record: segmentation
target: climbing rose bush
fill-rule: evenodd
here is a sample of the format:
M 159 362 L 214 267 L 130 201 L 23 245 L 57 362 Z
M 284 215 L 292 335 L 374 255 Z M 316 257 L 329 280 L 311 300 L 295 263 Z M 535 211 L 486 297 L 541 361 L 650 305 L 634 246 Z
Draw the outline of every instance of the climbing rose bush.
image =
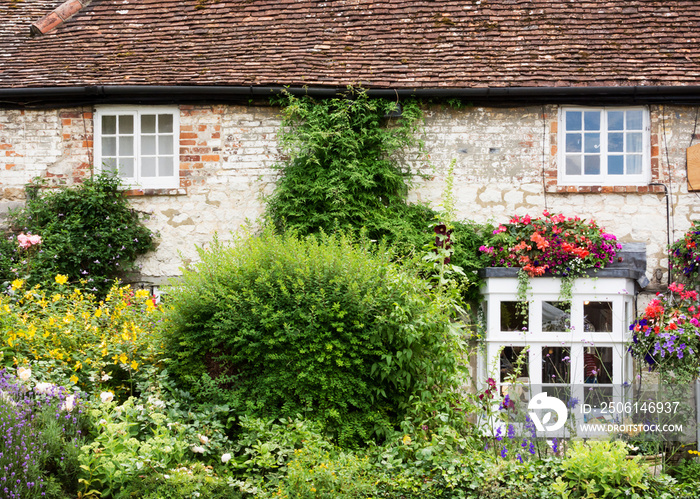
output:
M 480 247 L 480 251 L 487 255 L 491 266 L 520 267 L 531 277 L 542 275 L 546 272 L 561 276 L 576 275 L 586 268 L 602 268 L 613 262 L 621 246 L 614 235 L 605 232 L 593 221 L 588 222 L 578 217 L 568 217 L 543 211 L 543 218 L 537 218 L 514 216 L 509 223 L 499 225 L 485 244 Z

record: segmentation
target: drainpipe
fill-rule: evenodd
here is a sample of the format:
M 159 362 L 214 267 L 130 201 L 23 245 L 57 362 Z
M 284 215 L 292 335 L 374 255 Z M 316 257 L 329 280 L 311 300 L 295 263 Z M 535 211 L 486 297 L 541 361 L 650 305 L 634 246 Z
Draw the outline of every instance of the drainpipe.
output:
M 657 186 L 661 186 L 664 188 L 666 201 L 666 208 L 667 230 L 667 244 L 668 266 L 668 284 L 670 285 L 673 281 L 673 273 L 671 260 L 670 255 L 671 238 L 670 227 L 670 195 L 668 187 L 662 183 L 651 183 L 648 185 Z

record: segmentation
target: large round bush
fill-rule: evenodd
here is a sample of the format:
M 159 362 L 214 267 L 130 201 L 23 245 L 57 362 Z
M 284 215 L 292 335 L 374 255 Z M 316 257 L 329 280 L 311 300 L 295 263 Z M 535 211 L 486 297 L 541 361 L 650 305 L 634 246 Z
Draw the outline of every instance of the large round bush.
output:
M 415 400 L 441 389 L 448 390 L 455 386 L 461 344 L 459 331 L 449 319 L 454 306 L 449 298 L 430 288 L 429 284 L 392 263 L 387 255 L 356 246 L 343 236 L 298 237 L 265 232 L 260 236 L 241 239 L 228 246 L 215 241 L 209 250 L 200 250 L 201 263 L 186 269 L 181 279 L 169 290 L 172 330 L 168 340 L 173 371 L 200 400 L 228 404 L 234 413 L 273 417 L 301 415 L 321 421 L 342 443 L 358 443 L 396 424 Z

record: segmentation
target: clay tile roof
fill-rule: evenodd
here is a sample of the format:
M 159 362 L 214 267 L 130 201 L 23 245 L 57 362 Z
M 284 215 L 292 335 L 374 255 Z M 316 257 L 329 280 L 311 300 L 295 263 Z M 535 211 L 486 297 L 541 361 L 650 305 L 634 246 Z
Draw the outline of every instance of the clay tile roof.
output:
M 41 0 L 0 0 L 0 88 L 112 85 L 346 86 L 350 84 L 378 88 L 464 88 L 700 85 L 700 2 L 693 0 L 421 0 L 95 0 L 39 37 L 30 37 L 30 28 L 64 2 Z

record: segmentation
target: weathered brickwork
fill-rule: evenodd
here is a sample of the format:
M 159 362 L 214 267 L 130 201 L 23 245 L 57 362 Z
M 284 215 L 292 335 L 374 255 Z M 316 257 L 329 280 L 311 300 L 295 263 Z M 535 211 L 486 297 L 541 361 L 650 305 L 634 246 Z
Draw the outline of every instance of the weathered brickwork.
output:
M 623 241 L 640 241 L 648 243 L 648 276 L 654 286 L 666 281 L 667 219 L 672 241 L 681 236 L 693 219 L 700 219 L 700 197 L 686 190 L 685 150 L 691 143 L 697 111 L 696 107 L 651 107 L 652 182 L 667 186 L 575 187 L 557 185 L 557 106 L 536 106 L 520 108 L 453 108 L 434 106 L 427 109 L 423 137 L 428 157 L 407 150 L 400 160 L 427 175 L 427 180 L 420 179 L 410 197 L 438 206 L 443 193 L 447 168 L 455 160 L 454 185 L 458 217 L 483 221 L 503 222 L 514 214 L 538 214 L 545 210 L 596 220 Z M 135 208 L 150 215 L 147 224 L 160 235 L 158 250 L 141 261 L 143 275 L 155 279 L 179 274 L 181 256 L 190 261 L 197 259 L 195 245 L 206 245 L 217 233 L 223 241 L 248 222 L 254 224 L 264 210 L 264 196 L 271 194 L 277 173 L 274 167 L 280 156 L 276 136 L 280 121 L 277 109 L 264 106 L 200 105 L 180 107 L 179 189 L 128 191 Z M 25 184 L 40 174 L 55 184 L 73 184 L 89 174 L 92 161 L 92 108 L 51 110 L 0 111 L 0 185 L 3 207 L 23 200 Z M 665 192 L 668 187 L 670 209 L 667 217 Z

